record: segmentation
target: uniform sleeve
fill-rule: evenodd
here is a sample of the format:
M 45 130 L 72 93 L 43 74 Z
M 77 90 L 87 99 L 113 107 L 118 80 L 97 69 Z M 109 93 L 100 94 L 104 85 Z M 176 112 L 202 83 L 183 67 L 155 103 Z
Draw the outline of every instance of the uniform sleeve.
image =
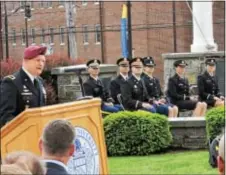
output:
M 220 91 L 218 82 L 218 78 L 216 77 L 215 76 L 216 86 L 216 91 L 215 92 L 216 96 L 220 98 L 221 95 L 222 97 L 222 93 Z
M 93 96 L 93 89 L 91 85 L 86 82 L 83 84 L 83 86 L 85 95 L 88 96 Z
M 104 101 L 109 102 L 115 103 L 114 102 L 114 101 L 112 97 L 111 97 L 109 93 L 109 89 L 103 86 L 103 97 Z
M 159 88 L 160 97 L 163 97 L 164 95 L 162 91 L 162 89 L 160 85 L 160 83 L 158 79 L 156 79 L 158 88 Z
M 17 107 L 16 103 L 17 99 L 17 89 L 12 80 L 8 78 L 6 78 L 2 81 L 1 85 L 0 100 L 0 112 L 1 126 L 2 126 L 8 121 L 14 117 L 13 113 L 15 112 Z
M 214 96 L 206 92 L 205 91 L 204 84 L 204 80 L 202 75 L 201 75 L 199 76 L 198 77 L 198 84 L 197 82 L 198 86 L 198 90 L 199 96 L 203 99 L 209 100 L 207 99 L 211 100 L 215 97 Z
M 175 81 L 171 78 L 170 77 L 168 84 L 168 95 L 172 98 L 176 100 L 184 100 L 184 96 L 177 93 L 176 90 L 176 86 Z
M 121 92 L 121 97 L 122 95 L 123 102 L 125 105 L 126 106 L 130 109 L 138 109 L 142 108 L 142 102 L 141 102 L 137 100 L 133 100 L 132 97 L 132 91 L 131 87 L 128 82 L 126 82 L 122 84 L 120 88 Z
M 115 80 L 112 80 L 110 83 L 110 93 L 112 98 L 116 101 L 117 101 L 117 94 L 118 96 L 117 92 L 118 94 L 118 89 L 120 89 L 120 85 L 119 87 Z

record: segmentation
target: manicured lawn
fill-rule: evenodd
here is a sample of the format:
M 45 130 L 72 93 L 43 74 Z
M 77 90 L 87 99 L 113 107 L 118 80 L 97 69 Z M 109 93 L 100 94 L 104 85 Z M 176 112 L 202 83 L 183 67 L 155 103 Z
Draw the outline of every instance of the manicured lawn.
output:
M 156 154 L 148 156 L 142 156 L 120 157 L 108 157 L 108 165 L 110 174 L 218 174 L 217 169 L 212 168 L 208 163 L 208 151 L 184 151 L 182 152 L 170 152 L 162 154 Z

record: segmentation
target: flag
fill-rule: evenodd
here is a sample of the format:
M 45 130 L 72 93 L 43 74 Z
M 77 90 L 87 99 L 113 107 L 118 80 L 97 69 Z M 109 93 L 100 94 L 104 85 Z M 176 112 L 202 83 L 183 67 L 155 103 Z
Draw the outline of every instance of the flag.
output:
M 122 9 L 121 25 L 121 42 L 122 56 L 126 58 L 128 57 L 128 51 L 127 36 L 127 7 L 124 3 Z

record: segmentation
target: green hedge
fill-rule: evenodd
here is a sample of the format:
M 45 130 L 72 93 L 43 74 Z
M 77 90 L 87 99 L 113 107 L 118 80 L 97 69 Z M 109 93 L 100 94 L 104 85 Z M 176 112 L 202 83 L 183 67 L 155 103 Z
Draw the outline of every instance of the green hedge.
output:
M 224 107 L 216 107 L 218 108 L 213 108 L 209 110 L 206 114 L 206 130 L 208 139 L 213 139 L 222 132 L 222 130 L 225 126 L 225 111 Z
M 159 152 L 165 149 L 169 146 L 172 141 L 172 136 L 170 132 L 167 118 L 165 116 L 144 111 L 137 111 L 133 112 L 125 111 L 121 111 L 123 112 L 114 113 L 107 116 L 104 120 L 105 140 L 106 140 L 108 155 L 111 156 L 134 155 L 147 155 L 155 152 Z

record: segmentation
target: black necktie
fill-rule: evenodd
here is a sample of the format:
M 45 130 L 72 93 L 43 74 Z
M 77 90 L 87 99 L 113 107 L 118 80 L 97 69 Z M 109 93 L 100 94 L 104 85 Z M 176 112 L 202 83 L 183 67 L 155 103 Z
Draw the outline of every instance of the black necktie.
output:
M 36 89 L 39 89 L 39 84 L 37 79 L 35 77 L 34 81 L 34 85 Z

